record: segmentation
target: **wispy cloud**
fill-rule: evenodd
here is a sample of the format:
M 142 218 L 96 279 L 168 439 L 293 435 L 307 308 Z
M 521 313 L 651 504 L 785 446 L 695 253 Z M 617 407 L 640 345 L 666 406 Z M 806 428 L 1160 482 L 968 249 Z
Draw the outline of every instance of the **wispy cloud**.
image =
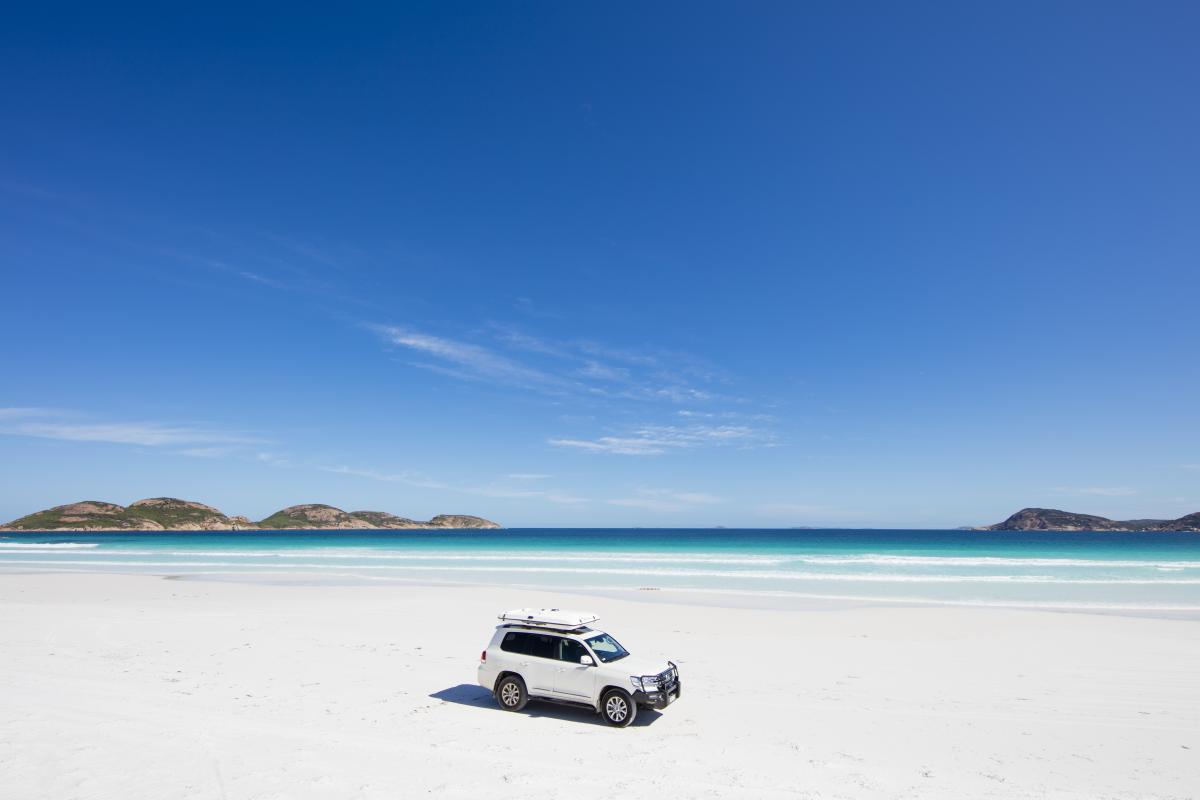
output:
M 776 421 L 774 415 L 763 413 L 751 413 L 739 411 L 701 411 L 689 409 L 680 409 L 675 414 L 686 419 L 717 419 L 768 422 Z
M 595 361 L 589 361 L 577 370 L 578 374 L 586 378 L 591 378 L 609 381 L 623 382 L 630 380 L 630 369 L 605 365 Z
M 154 447 L 176 445 L 209 444 L 247 444 L 262 440 L 243 434 L 202 426 L 144 421 L 122 422 L 96 422 L 75 420 L 65 412 L 52 412 L 40 409 L 15 409 L 9 408 L 0 413 L 0 434 L 67 441 L 109 443 Z
M 415 362 L 414 366 L 431 368 L 454 377 L 483 380 L 509 385 L 561 391 L 567 388 L 567 383 L 556 376 L 513 360 L 482 346 L 423 333 L 405 327 L 372 325 L 368 326 L 390 343 L 426 357 L 438 359 L 443 364 Z
M 558 504 L 569 505 L 585 504 L 592 502 L 589 498 L 556 492 L 548 492 L 543 497 L 550 502 Z
M 682 492 L 669 489 L 659 489 L 643 488 L 635 491 L 634 496 L 611 499 L 605 502 L 612 505 L 664 512 L 676 512 L 724 502 L 723 498 L 700 492 Z
M 548 440 L 549 444 L 560 447 L 573 448 L 590 452 L 625 455 L 659 455 L 667 452 L 665 446 L 651 440 L 623 437 L 610 437 L 606 436 L 593 440 L 566 439 L 562 438 Z
M 255 460 L 266 465 L 274 467 L 292 467 L 293 463 L 291 459 L 281 454 L 269 452 L 259 452 L 255 454 Z
M 713 383 L 728 384 L 728 378 L 719 369 L 684 354 L 662 350 L 640 351 L 608 346 L 589 340 L 551 340 L 505 325 L 492 323 L 464 338 L 450 338 L 403 325 L 366 325 L 391 346 L 407 354 L 407 364 L 456 379 L 521 389 L 550 397 L 561 403 L 572 399 L 602 419 L 605 414 L 647 421 L 636 428 L 597 430 L 594 424 L 568 435 L 552 435 L 545 440 L 555 447 L 579 451 L 623 455 L 658 455 L 679 450 L 716 446 L 771 447 L 778 443 L 769 429 L 775 421 L 770 415 L 752 413 L 745 400 L 714 390 Z M 654 419 L 664 405 L 683 406 L 666 424 Z M 719 407 L 733 403 L 744 406 L 736 410 Z
M 279 280 L 250 271 L 243 270 L 236 272 L 239 276 L 247 280 L 274 288 L 280 289 L 287 288 L 286 284 Z
M 187 448 L 176 451 L 178 454 L 198 458 L 219 458 L 231 455 L 237 451 L 237 447 L 225 446 L 214 446 L 212 447 L 201 447 Z
M 659 366 L 668 354 L 643 352 L 620 348 L 615 348 L 592 341 L 586 340 L 572 343 L 573 347 L 590 356 L 647 367 Z M 677 358 L 679 354 L 674 354 Z
M 275 235 L 269 235 L 268 238 L 285 250 L 292 254 L 340 272 L 345 270 L 342 261 L 343 252 L 337 254 L 330 252 L 329 248 L 318 246 L 308 242 L 298 240 L 287 236 Z
M 685 386 L 665 386 L 661 387 L 645 387 L 641 390 L 644 397 L 666 400 L 677 404 L 681 403 L 702 402 L 717 399 L 712 392 Z
M 711 368 L 696 366 L 695 360 L 681 354 L 659 355 L 640 354 L 583 341 L 550 341 L 506 326 L 493 324 L 487 329 L 492 346 L 431 334 L 408 326 L 368 324 L 368 328 L 389 343 L 421 357 L 409 364 L 460 379 L 487 382 L 530 389 L 553 395 L 576 395 L 596 400 L 685 403 L 704 403 L 727 399 L 706 388 L 694 385 L 693 381 L 709 382 L 717 372 Z M 678 363 L 663 365 L 667 358 L 674 358 Z
M 696 424 L 688 426 L 658 425 L 643 425 L 623 436 L 604 436 L 593 439 L 553 438 L 547 441 L 552 445 L 591 452 L 622 455 L 659 455 L 675 450 L 717 446 L 736 446 L 743 447 L 772 446 L 775 441 L 771 432 L 745 425 L 714 425 Z
M 337 466 L 321 466 L 317 468 L 322 471 L 365 478 L 377 481 L 400 483 L 420 488 L 437 489 L 452 489 L 450 485 L 439 481 L 435 481 L 411 472 L 386 473 L 370 469 L 354 468 L 343 465 Z
M 505 476 L 506 477 L 513 480 L 528 481 L 534 481 L 548 479 L 554 476 L 541 473 L 510 473 Z
M 590 502 L 589 499 L 561 492 L 526 489 L 516 489 L 505 487 L 482 486 L 484 487 L 457 487 L 455 491 L 487 497 L 502 499 L 538 499 L 553 503 L 570 505 Z
M 562 359 L 569 359 L 574 357 L 570 347 L 548 341 L 508 326 L 492 323 L 490 327 L 493 337 L 499 344 L 509 349 L 550 356 Z
M 576 496 L 562 491 L 493 486 L 456 485 L 411 472 L 388 473 L 371 469 L 355 468 L 344 466 L 322 466 L 317 468 L 323 471 L 380 481 L 400 483 L 420 488 L 441 490 L 501 499 L 538 499 L 557 504 L 575 505 L 590 502 L 588 498 Z M 551 476 L 529 474 L 527 478 L 539 478 Z
M 0 421 L 8 419 L 16 419 L 36 417 L 55 416 L 64 413 L 58 410 L 34 407 L 0 407 Z
M 1200 470 L 1200 463 L 1188 463 L 1186 464 L 1181 464 L 1179 465 L 1181 469 L 1192 470 Z

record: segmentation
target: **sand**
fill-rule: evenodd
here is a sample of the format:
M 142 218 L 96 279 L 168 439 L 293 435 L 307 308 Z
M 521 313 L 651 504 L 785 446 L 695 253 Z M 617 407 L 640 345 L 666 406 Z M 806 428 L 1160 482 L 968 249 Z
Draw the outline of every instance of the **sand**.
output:
M 89 798 L 617 798 L 1183 798 L 1200 796 L 1200 622 L 978 608 L 871 608 L 801 611 L 728 609 L 481 587 L 260 585 L 84 574 L 0 575 L 0 797 L 10 800 Z M 679 662 L 685 696 L 663 713 L 642 712 L 633 728 L 612 730 L 586 711 L 535 703 L 518 715 L 502 711 L 474 681 L 478 656 L 491 634 L 496 612 L 509 607 L 554 604 L 591 609 L 630 650 L 668 656 Z

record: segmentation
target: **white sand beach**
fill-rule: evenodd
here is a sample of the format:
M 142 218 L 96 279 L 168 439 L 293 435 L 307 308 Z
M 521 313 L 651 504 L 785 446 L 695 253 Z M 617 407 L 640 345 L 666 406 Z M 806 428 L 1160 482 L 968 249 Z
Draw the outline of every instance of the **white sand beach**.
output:
M 1200 622 L 981 608 L 871 608 L 801 611 L 728 609 L 481 587 L 265 585 L 169 580 L 146 575 L 0 575 L 0 797 L 13 800 L 92 798 L 520 798 L 1186 798 L 1200 796 Z M 671 656 L 680 666 L 685 695 L 664 713 L 644 712 L 630 729 L 610 729 L 585 711 L 534 703 L 520 714 L 504 713 L 474 681 L 478 655 L 489 639 L 498 610 L 554 604 L 591 609 L 630 650 Z

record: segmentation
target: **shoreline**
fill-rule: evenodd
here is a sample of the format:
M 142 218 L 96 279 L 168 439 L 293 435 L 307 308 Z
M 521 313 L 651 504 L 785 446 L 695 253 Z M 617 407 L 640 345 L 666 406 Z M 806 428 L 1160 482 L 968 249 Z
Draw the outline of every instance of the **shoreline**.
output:
M 235 574 L 160 573 L 155 576 L 166 580 L 241 583 L 264 585 L 371 587 L 383 589 L 389 586 L 440 587 L 483 589 L 514 589 L 533 592 L 552 592 L 573 596 L 604 598 L 652 604 L 666 603 L 728 609 L 790 611 L 846 610 L 860 608 L 951 608 L 1059 613 L 1064 614 L 1093 614 L 1152 619 L 1172 619 L 1200 621 L 1200 606 L 1159 606 L 1155 607 L 1065 602 L 960 600 L 942 600 L 910 597 L 902 598 L 874 597 L 858 595 L 822 595 L 793 592 L 752 591 L 715 588 L 564 586 L 477 581 L 467 582 L 410 578 L 382 577 L 369 579 L 353 576 L 343 580 L 316 574 L 244 573 L 244 580 Z M 120 573 L 130 575 L 147 573 Z
M 807 612 L 864 608 L 957 609 L 995 610 L 1014 612 L 1116 616 L 1123 618 L 1200 621 L 1200 607 L 1193 604 L 1127 604 L 1094 602 L 942 599 L 906 596 L 817 594 L 792 591 L 666 587 L 624 587 L 479 581 L 478 577 L 465 581 L 413 577 L 344 575 L 299 570 L 284 572 L 222 571 L 218 572 L 144 572 L 46 567 L 42 569 L 0 569 L 0 581 L 8 576 L 115 576 L 181 583 L 250 585 L 254 587 L 338 588 L 376 590 L 415 588 L 521 591 L 568 596 L 593 597 L 617 601 L 652 604 L 679 604 L 706 608 L 776 612 Z
M 225 583 L 233 585 L 360 588 L 378 590 L 393 588 L 421 588 L 510 590 L 651 604 L 676 604 L 718 609 L 796 612 L 902 608 L 913 609 L 969 609 L 1041 613 L 1098 615 L 1145 619 L 1200 621 L 1200 607 L 1188 605 L 1126 605 L 1061 601 L 1014 601 L 820 594 L 784 591 L 670 587 L 565 586 L 550 584 L 442 580 L 388 576 L 370 577 L 349 573 L 343 576 L 298 571 L 290 572 L 128 572 L 88 569 L 47 568 L 22 571 L 9 569 L 0 571 L 0 581 L 6 575 L 112 575 L 132 578 L 141 577 L 184 583 Z

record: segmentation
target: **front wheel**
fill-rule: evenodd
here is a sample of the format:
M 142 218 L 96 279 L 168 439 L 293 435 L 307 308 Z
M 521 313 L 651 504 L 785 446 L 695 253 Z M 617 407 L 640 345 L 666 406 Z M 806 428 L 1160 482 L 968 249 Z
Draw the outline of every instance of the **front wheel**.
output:
M 611 689 L 602 696 L 600 714 L 608 724 L 617 727 L 626 727 L 634 721 L 637 711 L 637 707 L 628 693 L 617 689 Z
M 524 684 L 519 676 L 506 676 L 496 686 L 495 695 L 502 709 L 510 711 L 521 711 L 528 702 L 528 695 Z

